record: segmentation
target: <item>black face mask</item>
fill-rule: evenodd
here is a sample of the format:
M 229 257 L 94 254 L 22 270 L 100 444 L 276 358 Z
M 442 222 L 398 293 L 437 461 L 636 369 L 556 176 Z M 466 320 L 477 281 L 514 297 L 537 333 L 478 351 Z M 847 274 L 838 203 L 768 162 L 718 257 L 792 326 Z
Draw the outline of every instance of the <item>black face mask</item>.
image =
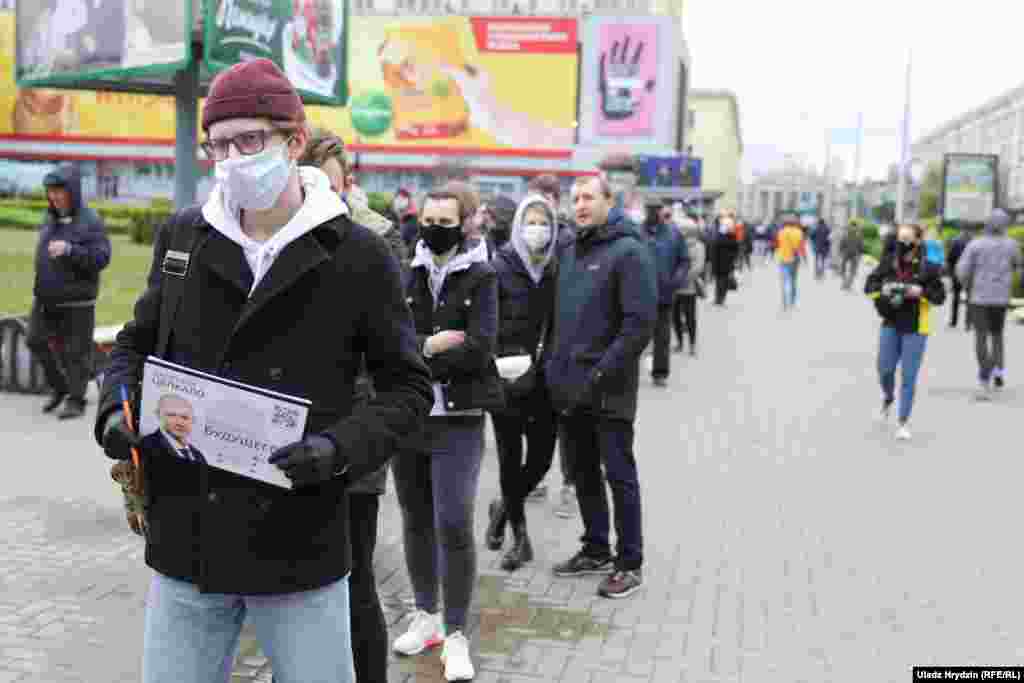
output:
M 436 255 L 442 255 L 447 253 L 454 247 L 460 243 L 462 239 L 462 232 L 461 225 L 450 226 L 430 225 L 420 225 L 420 235 L 423 240 L 432 253 Z
M 904 258 L 911 253 L 914 249 L 915 245 L 912 243 L 906 243 L 901 241 L 897 241 L 897 252 L 901 258 Z

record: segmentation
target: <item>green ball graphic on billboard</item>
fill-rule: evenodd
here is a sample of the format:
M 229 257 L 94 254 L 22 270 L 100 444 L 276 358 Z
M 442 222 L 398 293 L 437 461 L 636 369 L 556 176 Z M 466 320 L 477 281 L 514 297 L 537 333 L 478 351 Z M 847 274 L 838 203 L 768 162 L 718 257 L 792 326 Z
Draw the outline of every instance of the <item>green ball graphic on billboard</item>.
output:
M 353 98 L 350 108 L 352 124 L 359 134 L 369 136 L 378 136 L 389 130 L 393 120 L 393 106 L 391 98 L 386 94 L 380 91 L 370 91 Z

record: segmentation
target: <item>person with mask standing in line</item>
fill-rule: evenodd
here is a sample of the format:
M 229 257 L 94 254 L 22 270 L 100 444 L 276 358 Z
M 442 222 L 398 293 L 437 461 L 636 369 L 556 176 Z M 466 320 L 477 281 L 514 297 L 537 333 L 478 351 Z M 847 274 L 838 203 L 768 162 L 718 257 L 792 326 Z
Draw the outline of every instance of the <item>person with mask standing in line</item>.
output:
M 388 645 L 387 625 L 378 594 L 373 565 L 378 529 L 380 498 L 386 491 L 387 465 L 350 485 L 348 493 L 352 564 L 350 578 L 353 659 L 357 682 L 387 679 Z M 404 273 L 409 263 L 406 246 L 399 229 L 391 221 L 370 209 L 361 193 L 353 192 L 353 177 L 342 139 L 323 129 L 315 129 L 305 151 L 298 162 L 300 166 L 314 166 L 324 172 L 333 190 L 341 196 L 350 212 L 353 222 L 368 228 L 386 241 Z M 354 406 L 361 407 L 368 404 L 375 394 L 371 377 L 364 363 L 356 380 Z
M 504 545 L 506 521 L 512 531 L 512 544 L 502 558 L 502 569 L 514 571 L 533 559 L 533 550 L 527 529 L 524 506 L 527 497 L 545 477 L 553 459 L 556 437 L 556 416 L 541 372 L 535 370 L 544 360 L 539 351 L 549 330 L 554 298 L 557 261 L 555 257 L 557 218 L 553 207 L 541 195 L 529 195 L 519 206 L 513 220 L 511 241 L 499 250 L 492 262 L 498 277 L 499 320 L 498 357 L 529 357 L 534 368 L 525 378 L 531 384 L 525 387 L 514 379 L 505 383 L 506 407 L 491 413 L 500 467 L 501 499 L 491 502 L 487 541 L 491 550 L 499 550 Z M 525 462 L 523 456 L 523 439 L 527 444 Z
M 203 150 L 214 163 L 217 181 L 205 205 L 177 211 L 155 237 L 153 265 L 133 318 L 117 336 L 97 413 L 95 435 L 108 457 L 124 462 L 141 443 L 122 409 L 122 390 L 138 399 L 144 360 L 151 355 L 229 380 L 305 398 L 311 402 L 305 438 L 276 450 L 268 459 L 293 482 L 290 490 L 200 463 L 143 450 L 148 498 L 145 562 L 155 570 L 146 603 L 142 683 L 205 683 L 227 679 L 243 621 L 250 619 L 280 681 L 354 681 L 349 588 L 350 559 L 348 485 L 385 465 L 400 442 L 421 428 L 432 399 L 429 372 L 420 355 L 396 260 L 382 239 L 350 220 L 346 207 L 321 170 L 297 166 L 309 139 L 304 106 L 294 87 L 271 60 L 259 59 L 236 64 L 214 78 L 202 110 Z M 377 393 L 367 403 L 355 405 L 355 379 L 364 359 Z M 174 305 L 167 303 L 174 290 L 180 295 Z M 335 333 L 324 334 L 326 320 Z
M 423 356 L 433 376 L 434 405 L 422 431 L 405 445 L 409 452 L 394 460 L 392 469 L 403 521 L 404 554 L 416 603 L 406 631 L 393 642 L 395 652 L 411 656 L 443 644 L 441 655 L 446 681 L 471 680 L 475 675 L 465 631 L 477 573 L 474 513 L 484 446 L 485 411 L 498 410 L 504 406 L 503 392 L 493 359 L 498 332 L 498 281 L 483 249 L 469 247 L 462 228 L 476 213 L 479 198 L 463 183 L 453 182 L 427 194 L 420 215 L 420 238 L 410 270 L 407 292 Z M 443 585 L 444 613 L 439 610 L 439 590 Z
M 931 307 L 942 304 L 945 299 L 945 289 L 941 277 L 941 266 L 928 261 L 923 243 L 924 232 L 918 225 L 902 225 L 897 229 L 894 249 L 883 257 L 876 269 L 868 276 L 864 291 L 875 303 L 875 307 L 882 319 L 878 357 L 878 371 L 883 397 L 881 415 L 882 421 L 888 421 L 895 398 L 895 379 L 897 367 L 902 367 L 902 377 L 896 438 L 908 441 L 911 437 L 908 424 L 913 408 L 917 381 L 931 328 Z
M 603 177 L 578 178 L 571 191 L 578 238 L 560 253 L 553 332 L 544 368 L 554 407 L 566 424 L 566 431 L 574 452 L 577 496 L 584 525 L 583 546 L 577 554 L 554 567 L 556 577 L 607 574 L 597 590 L 600 597 L 625 598 L 642 587 L 643 545 L 640 484 L 633 447 L 639 380 L 639 358 L 650 340 L 657 320 L 658 291 L 655 266 L 637 231 L 613 205 L 612 190 Z M 617 553 L 613 557 L 609 539 L 609 510 L 602 465 L 614 500 Z
M 1014 273 L 1024 266 L 1020 245 L 1005 233 L 1011 221 L 1009 215 L 1001 209 L 995 209 L 988 221 L 983 235 L 973 240 L 965 249 L 956 267 L 956 279 L 964 283 L 970 292 L 970 302 L 975 330 L 976 353 L 979 369 L 979 400 L 990 400 L 993 389 L 999 391 L 1003 389 L 1005 380 L 1004 328 L 1012 290 Z
M 950 243 L 946 259 L 947 271 L 951 280 L 951 314 L 949 328 L 956 328 L 958 325 L 960 309 L 964 298 L 964 284 L 957 275 L 957 265 L 971 239 L 971 232 L 964 227 Z M 971 328 L 970 312 L 968 308 L 965 313 L 966 328 L 969 332 Z
M 706 255 L 706 249 L 702 235 L 694 217 L 683 215 L 678 221 L 681 236 L 686 242 L 690 263 L 685 284 L 677 290 L 674 303 L 673 318 L 677 341 L 676 352 L 683 352 L 684 322 L 689 341 L 689 354 L 694 358 L 697 354 L 697 300 L 699 295 L 703 299 L 703 285 L 702 280 Z
M 49 204 L 36 246 L 34 290 L 26 343 L 33 356 L 41 365 L 52 395 L 41 410 L 50 414 L 63 404 L 59 419 L 74 419 L 85 414 L 87 384 L 92 377 L 96 302 L 100 285 L 100 273 L 110 264 L 111 246 L 101 217 L 83 202 L 80 172 L 71 164 L 63 164 L 46 175 L 43 182 Z M 51 337 L 56 339 L 59 351 L 51 346 Z
M 723 210 L 712 227 L 713 239 L 711 250 L 712 269 L 715 280 L 715 295 L 714 304 L 719 307 L 724 307 L 728 292 L 732 290 L 735 282 L 735 268 L 740 246 L 736 239 L 735 215 L 731 212 Z
M 671 216 L 662 205 L 648 205 L 642 231 L 655 266 L 658 286 L 657 320 L 654 333 L 654 355 L 652 369 L 652 380 L 655 386 L 666 387 L 670 373 L 671 351 L 672 307 L 675 294 L 688 280 L 690 261 L 686 242 L 676 229 L 670 226 Z

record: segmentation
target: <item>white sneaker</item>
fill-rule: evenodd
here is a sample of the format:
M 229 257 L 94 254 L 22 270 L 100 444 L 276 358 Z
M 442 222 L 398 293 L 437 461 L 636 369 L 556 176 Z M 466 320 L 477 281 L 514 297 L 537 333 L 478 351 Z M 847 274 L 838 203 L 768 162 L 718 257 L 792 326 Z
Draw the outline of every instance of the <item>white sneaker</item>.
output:
M 896 439 L 900 441 L 909 441 L 912 437 L 911 433 L 906 425 L 901 425 L 898 429 L 896 433 Z
M 468 641 L 460 630 L 445 638 L 441 656 L 441 661 L 444 668 L 445 681 L 468 681 L 474 679 L 475 671 L 470 656 Z
M 430 614 L 420 610 L 415 610 L 411 615 L 410 623 L 406 632 L 394 640 L 393 648 L 395 652 L 408 656 L 417 655 L 428 649 L 438 646 L 444 642 L 444 634 L 439 614 Z

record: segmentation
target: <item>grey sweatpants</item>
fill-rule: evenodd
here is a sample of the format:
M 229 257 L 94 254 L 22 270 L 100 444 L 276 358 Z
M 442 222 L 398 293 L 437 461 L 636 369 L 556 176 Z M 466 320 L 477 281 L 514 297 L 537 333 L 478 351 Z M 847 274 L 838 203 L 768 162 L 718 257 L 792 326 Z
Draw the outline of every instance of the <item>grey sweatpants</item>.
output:
M 415 451 L 401 454 L 392 460 L 391 466 L 403 519 L 404 554 L 417 608 L 432 614 L 438 611 L 440 586 L 443 585 L 446 634 L 464 630 L 476 579 L 476 555 L 474 535 L 474 511 L 484 447 L 484 417 L 428 417 Z

